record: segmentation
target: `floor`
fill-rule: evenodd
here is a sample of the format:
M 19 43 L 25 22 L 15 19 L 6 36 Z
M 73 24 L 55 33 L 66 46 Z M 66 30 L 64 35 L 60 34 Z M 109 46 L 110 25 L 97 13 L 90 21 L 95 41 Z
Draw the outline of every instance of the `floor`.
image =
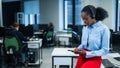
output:
M 52 68 L 52 62 L 51 64 L 52 60 L 51 53 L 52 53 L 53 47 L 48 47 L 50 48 L 43 48 L 43 61 L 40 67 L 41 68 Z

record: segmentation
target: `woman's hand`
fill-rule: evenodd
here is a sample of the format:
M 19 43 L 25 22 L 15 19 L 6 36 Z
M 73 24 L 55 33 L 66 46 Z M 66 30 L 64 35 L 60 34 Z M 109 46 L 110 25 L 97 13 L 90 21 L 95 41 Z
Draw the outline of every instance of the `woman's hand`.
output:
M 79 50 L 80 49 L 76 48 L 72 51 L 76 54 L 79 54 Z
M 86 50 L 82 49 L 81 50 L 77 48 L 76 48 L 72 51 L 76 54 L 86 54 Z

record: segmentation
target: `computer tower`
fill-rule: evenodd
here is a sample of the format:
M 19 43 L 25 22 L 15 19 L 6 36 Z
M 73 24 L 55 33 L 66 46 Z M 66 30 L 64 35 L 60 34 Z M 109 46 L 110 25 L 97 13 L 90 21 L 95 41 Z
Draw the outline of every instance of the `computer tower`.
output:
M 36 48 L 32 49 L 34 48 L 30 49 L 29 49 L 27 54 L 28 56 L 28 62 L 31 63 L 35 63 L 38 59 L 38 49 L 34 49 Z

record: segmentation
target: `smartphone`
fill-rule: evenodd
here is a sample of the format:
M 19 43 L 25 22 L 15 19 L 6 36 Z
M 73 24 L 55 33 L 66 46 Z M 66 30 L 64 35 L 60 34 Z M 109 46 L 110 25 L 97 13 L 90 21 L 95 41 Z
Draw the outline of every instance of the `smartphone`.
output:
M 75 51 L 72 50 L 67 50 L 73 52 Z

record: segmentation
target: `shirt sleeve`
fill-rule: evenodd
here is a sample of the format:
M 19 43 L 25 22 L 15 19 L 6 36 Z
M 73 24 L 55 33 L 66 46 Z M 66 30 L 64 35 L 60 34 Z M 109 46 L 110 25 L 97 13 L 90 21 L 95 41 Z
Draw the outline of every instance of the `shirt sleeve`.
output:
M 105 55 L 109 52 L 109 48 L 110 36 L 110 32 L 108 28 L 105 28 L 102 33 L 101 36 L 101 48 L 98 50 L 94 51 L 86 52 L 86 58 L 88 58 L 96 56 L 101 56 Z
M 87 43 L 87 35 L 88 37 L 87 32 L 87 27 L 85 25 L 82 30 L 82 34 L 81 43 L 78 47 L 78 49 L 82 49 L 85 48 L 85 47 Z

